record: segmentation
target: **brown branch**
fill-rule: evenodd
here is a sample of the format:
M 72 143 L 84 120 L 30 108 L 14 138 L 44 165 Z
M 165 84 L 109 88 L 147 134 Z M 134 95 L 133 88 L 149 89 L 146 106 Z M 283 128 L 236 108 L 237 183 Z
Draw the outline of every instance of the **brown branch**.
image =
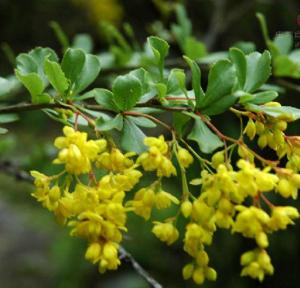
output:
M 120 255 L 120 259 L 129 263 L 130 263 L 133 268 L 137 274 L 141 276 L 151 287 L 156 288 L 163 288 L 163 286 L 148 273 L 135 259 L 124 247 L 120 246 L 119 251 Z M 33 184 L 34 179 L 28 172 L 18 169 L 20 168 L 9 161 L 0 161 L 0 172 L 4 172 L 3 173 L 13 177 L 17 180 L 20 181 L 29 182 L 27 183 Z
M 13 113 L 17 113 L 22 112 L 39 110 L 46 109 L 53 109 L 57 108 L 71 110 L 75 110 L 70 108 L 70 105 L 66 105 L 58 103 L 35 104 L 31 103 L 17 103 L 19 104 L 15 104 L 6 106 L 0 106 L 0 114 Z M 190 110 L 189 109 L 188 107 L 171 107 L 161 106 L 157 101 L 153 101 L 150 103 L 141 103 L 136 105 L 136 107 L 148 107 L 155 108 L 163 110 L 177 112 Z M 84 108 L 96 111 L 109 112 L 111 113 L 114 112 L 110 110 L 102 107 L 99 105 L 81 103 L 80 105 Z
M 150 286 L 154 288 L 160 288 L 164 287 L 148 273 L 134 258 L 130 253 L 128 253 L 124 247 L 120 246 L 119 251 L 121 255 L 120 254 L 120 259 L 124 260 L 130 263 L 134 269 L 137 273 L 138 274 L 145 279 Z

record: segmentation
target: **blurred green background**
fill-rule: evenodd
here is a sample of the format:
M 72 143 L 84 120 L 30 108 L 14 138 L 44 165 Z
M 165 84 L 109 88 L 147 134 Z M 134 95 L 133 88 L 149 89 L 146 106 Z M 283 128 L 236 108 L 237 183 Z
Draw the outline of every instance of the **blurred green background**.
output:
M 4 77 L 13 73 L 13 68 L 4 50 L 17 54 L 28 50 L 36 46 L 49 46 L 61 53 L 61 46 L 49 24 L 53 20 L 58 22 L 71 40 L 77 33 L 87 33 L 91 35 L 94 43 L 94 52 L 107 50 L 107 43 L 99 28 L 98 22 L 103 20 L 108 21 L 120 28 L 125 21 L 132 24 L 139 42 L 143 43 L 153 28 L 153 23 L 159 19 L 166 27 L 175 19 L 170 7 L 176 2 L 184 2 L 194 25 L 194 33 L 199 39 L 209 41 L 210 51 L 226 50 L 237 41 L 251 41 L 257 44 L 258 50 L 262 51 L 265 47 L 255 15 L 256 11 L 263 12 L 267 18 L 271 36 L 281 31 L 300 31 L 296 21 L 297 17 L 300 12 L 300 4 L 298 0 L 224 1 L 223 15 L 216 15 L 213 1 L 196 0 L 174 1 L 126 0 L 122 1 L 102 0 L 0 0 L 0 42 L 3 49 L 0 54 L 0 75 Z M 84 241 L 69 237 L 67 229 L 60 227 L 55 221 L 53 216 L 38 205 L 30 195 L 32 186 L 0 172 L 0 287 L 7 288 L 48 287 L 71 288 L 95 287 L 108 288 L 139 288 L 148 287 L 144 280 L 134 272 L 130 264 L 124 263 L 118 271 L 101 275 L 97 273 L 97 268 L 84 260 L 85 246 Z M 226 231 L 218 231 L 213 246 L 209 248 L 211 264 L 220 273 L 216 283 L 205 283 L 202 287 L 245 288 L 256 287 L 295 288 L 299 286 L 298 272 L 300 268 L 300 224 L 271 237 L 270 253 L 276 271 L 274 277 L 267 277 L 263 285 L 248 278 L 240 278 L 239 256 L 244 250 L 253 248 L 253 242 L 243 239 L 238 235 L 231 235 Z M 24 112 L 17 123 L 7 125 L 10 131 L 8 135 L 0 137 L 0 161 L 2 166 L 6 160 L 25 170 L 36 169 L 51 174 L 50 164 L 55 152 L 52 143 L 54 137 L 60 134 L 60 125 L 50 120 L 41 112 Z M 152 224 L 132 215 L 129 220 L 129 232 L 124 242 L 125 248 L 166 288 L 194 287 L 193 283 L 181 280 L 181 268 L 189 260 L 182 250 L 182 241 L 167 248 L 150 233 Z M 230 134 L 234 134 L 236 127 L 235 119 L 227 115 L 217 116 L 217 126 Z M 300 95 L 289 91 L 280 101 L 300 107 Z M 12 103 L 29 100 L 28 96 L 23 90 L 1 100 Z M 165 183 L 166 190 L 177 193 L 180 186 L 174 178 Z M 219 27 L 213 41 L 208 38 L 215 25 Z M 291 133 L 300 133 L 299 125 L 295 124 L 291 129 Z M 175 47 L 172 51 L 173 56 L 179 56 L 179 51 Z M 155 219 L 166 216 L 155 212 Z

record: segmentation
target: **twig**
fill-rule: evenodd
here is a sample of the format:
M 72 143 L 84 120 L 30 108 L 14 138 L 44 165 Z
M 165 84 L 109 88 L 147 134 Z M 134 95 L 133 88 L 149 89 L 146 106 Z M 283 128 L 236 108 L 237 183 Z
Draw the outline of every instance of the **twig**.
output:
M 50 103 L 42 104 L 22 103 L 17 103 L 19 104 L 15 104 L 6 106 L 0 106 L 0 114 L 13 113 L 23 112 L 30 111 L 46 109 L 53 109 L 57 108 L 70 110 L 74 110 L 69 107 L 69 105 L 65 105 L 60 103 Z M 169 107 L 158 105 L 155 104 L 157 102 L 153 101 L 154 104 L 148 103 L 140 103 L 135 106 L 138 107 L 150 107 L 168 111 L 178 112 L 183 111 L 187 111 L 191 109 L 188 107 Z M 112 113 L 113 111 L 110 110 L 100 106 L 100 105 L 89 104 L 81 103 L 82 108 L 88 109 L 96 111 L 108 112 Z
M 147 281 L 147 283 L 151 285 L 151 287 L 156 288 L 162 288 L 163 286 L 152 277 L 134 258 L 130 253 L 126 251 L 124 247 L 120 246 L 119 250 L 121 255 L 120 254 L 120 259 L 127 261 L 131 264 L 135 271 Z
M 294 90 L 295 91 L 300 92 L 300 86 L 298 85 L 283 79 L 279 79 L 278 78 L 277 83 L 280 85 L 290 90 Z
M 18 181 L 23 181 L 31 183 L 33 183 L 33 178 L 30 174 L 25 171 L 20 170 L 17 166 L 10 162 L 5 160 L 0 162 L 0 171 L 8 175 L 12 176 Z
M 134 258 L 124 247 L 120 246 L 119 251 L 120 255 L 120 259 L 129 262 L 138 275 L 139 275 L 149 284 L 154 288 L 163 288 L 163 286 L 148 273 Z M 33 184 L 34 179 L 28 172 L 21 170 L 15 165 L 9 161 L 0 161 L 0 172 L 2 172 L 8 175 L 12 176 L 17 180 L 27 182 Z

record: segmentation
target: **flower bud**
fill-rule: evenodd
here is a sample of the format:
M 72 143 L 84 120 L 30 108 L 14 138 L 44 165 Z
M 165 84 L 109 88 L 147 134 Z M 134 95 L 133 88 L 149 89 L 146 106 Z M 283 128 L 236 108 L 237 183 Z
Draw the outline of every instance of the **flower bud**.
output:
M 186 280 L 192 277 L 194 270 L 194 265 L 192 263 L 188 263 L 190 264 L 185 265 L 182 271 L 183 277 Z
M 213 155 L 211 161 L 212 159 L 212 166 L 216 169 L 217 169 L 219 165 L 224 163 L 225 160 L 224 151 L 221 151 L 217 152 Z
M 192 209 L 192 203 L 189 201 L 187 200 L 182 203 L 180 209 L 181 207 L 181 212 L 185 218 L 187 218 L 191 215 Z
M 208 267 L 205 272 L 205 274 L 206 278 L 210 281 L 216 281 L 217 277 L 217 273 L 216 270 L 210 267 Z
M 193 279 L 196 284 L 200 285 L 204 283 L 205 277 L 203 270 L 203 268 L 199 267 L 194 271 L 193 275 Z
M 192 156 L 189 152 L 189 151 L 185 149 L 180 147 L 178 150 L 178 160 L 180 164 L 181 165 L 185 168 L 187 168 L 192 164 L 194 160 Z
M 253 140 L 256 134 L 256 126 L 253 120 L 251 119 L 250 118 L 244 130 L 244 133 L 246 133 L 248 137 L 252 140 Z

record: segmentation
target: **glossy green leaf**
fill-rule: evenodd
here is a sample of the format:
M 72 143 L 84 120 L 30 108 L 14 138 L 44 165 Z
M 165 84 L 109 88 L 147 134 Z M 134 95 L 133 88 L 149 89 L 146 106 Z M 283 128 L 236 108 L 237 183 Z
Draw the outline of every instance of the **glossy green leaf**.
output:
M 23 75 L 28 75 L 26 74 L 34 73 L 38 74 L 44 83 L 45 87 L 48 83 L 46 76 L 44 72 L 44 63 L 46 59 L 56 62 L 58 61 L 58 58 L 56 54 L 52 49 L 48 48 L 47 48 L 38 47 L 34 49 L 27 53 L 21 53 L 16 59 L 16 67 L 19 72 Z
M 205 97 L 205 95 L 201 87 L 201 71 L 199 66 L 197 63 L 186 56 L 183 56 L 184 60 L 186 61 L 190 68 L 192 72 L 192 87 L 194 91 L 196 100 L 196 108 L 202 107 L 201 106 Z
M 224 144 L 218 137 L 217 135 L 212 132 L 202 120 L 198 117 L 199 118 L 195 118 L 195 122 L 194 126 L 191 131 L 192 132 L 188 135 L 188 139 L 197 142 L 198 145 L 200 149 L 203 153 L 209 154 L 216 150 L 218 148 L 223 146 Z
M 114 101 L 118 108 L 122 111 L 127 111 L 134 107 L 139 100 L 142 95 L 142 85 L 138 78 L 132 75 L 128 74 L 123 76 L 118 76 L 115 80 L 112 87 L 113 97 Z
M 146 146 L 145 146 L 143 141 L 146 136 L 145 135 L 142 131 L 132 120 L 125 118 L 124 119 L 124 124 L 122 132 L 121 140 L 121 144 L 122 148 L 126 151 L 133 151 L 137 153 L 141 153 L 145 151 L 146 150 Z
M 148 128 L 153 128 L 157 126 L 156 123 L 155 123 L 151 120 L 147 118 L 143 117 L 139 117 L 127 116 L 127 119 L 129 119 L 133 122 L 138 126 Z
M 275 118 L 286 120 L 296 120 L 300 119 L 300 109 L 294 107 L 288 106 L 284 106 L 274 107 L 262 105 L 248 104 L 244 106 L 247 110 L 255 112 L 262 112 L 266 114 Z
M 67 90 L 69 85 L 68 81 L 63 72 L 60 65 L 56 62 L 46 59 L 46 60 L 44 64 L 44 71 L 50 83 L 59 93 L 63 95 L 66 90 Z
M 245 84 L 247 73 L 247 63 L 245 55 L 240 49 L 236 48 L 231 48 L 229 53 L 231 61 L 232 61 L 235 67 L 237 75 L 239 86 L 239 88 L 243 88 Z
M 263 85 L 268 79 L 271 74 L 271 55 L 269 51 L 266 51 L 262 54 L 258 52 L 254 52 L 246 56 L 247 62 L 247 72 L 246 81 L 244 86 L 244 90 L 251 93 L 255 91 Z
M 83 69 L 85 62 L 85 54 L 83 50 L 79 49 L 68 48 L 63 57 L 61 65 L 62 69 L 65 74 L 65 75 L 71 82 L 71 84 L 75 83 Z
M 265 91 L 253 94 L 252 95 L 253 97 L 254 98 L 249 101 L 246 101 L 253 104 L 264 104 L 268 102 L 272 101 L 278 97 L 278 92 L 269 90 L 271 91 Z
M 167 55 L 168 55 L 169 51 L 169 44 L 164 40 L 160 38 L 155 36 L 150 36 L 152 37 L 148 37 L 148 42 L 152 50 L 156 60 L 157 64 L 159 67 L 160 73 L 161 78 L 163 78 L 164 60 Z
M 81 71 L 76 79 L 74 86 L 74 93 L 79 93 L 88 87 L 91 83 L 95 81 L 100 72 L 101 68 L 100 62 L 98 57 L 94 55 L 88 54 L 86 54 L 84 64 Z
M 81 96 L 76 98 L 78 100 L 82 100 L 89 99 L 93 98 L 99 105 L 105 109 L 115 111 L 120 111 L 114 102 L 113 98 L 113 94 L 111 91 L 104 89 L 100 88 L 96 88 L 86 93 Z
M 200 108 L 201 112 L 208 115 L 216 115 L 221 113 L 227 110 L 231 106 L 235 103 L 236 97 L 232 93 L 233 88 L 236 82 L 236 75 L 234 67 L 229 60 L 221 60 L 216 63 L 213 66 L 210 70 L 208 77 L 208 85 L 206 93 L 204 99 L 201 103 Z
M 41 78 L 37 73 L 30 73 L 25 75 L 21 74 L 18 70 L 15 70 L 15 72 L 17 77 L 31 94 L 32 103 L 48 103 L 50 100 L 50 98 L 45 96 L 43 93 L 45 86 L 44 88 L 44 83 Z
M 122 130 L 123 126 L 123 117 L 121 114 L 117 114 L 113 119 L 110 119 L 108 120 L 102 117 L 99 117 L 96 121 L 96 129 L 100 131 L 109 131 L 113 129 Z

